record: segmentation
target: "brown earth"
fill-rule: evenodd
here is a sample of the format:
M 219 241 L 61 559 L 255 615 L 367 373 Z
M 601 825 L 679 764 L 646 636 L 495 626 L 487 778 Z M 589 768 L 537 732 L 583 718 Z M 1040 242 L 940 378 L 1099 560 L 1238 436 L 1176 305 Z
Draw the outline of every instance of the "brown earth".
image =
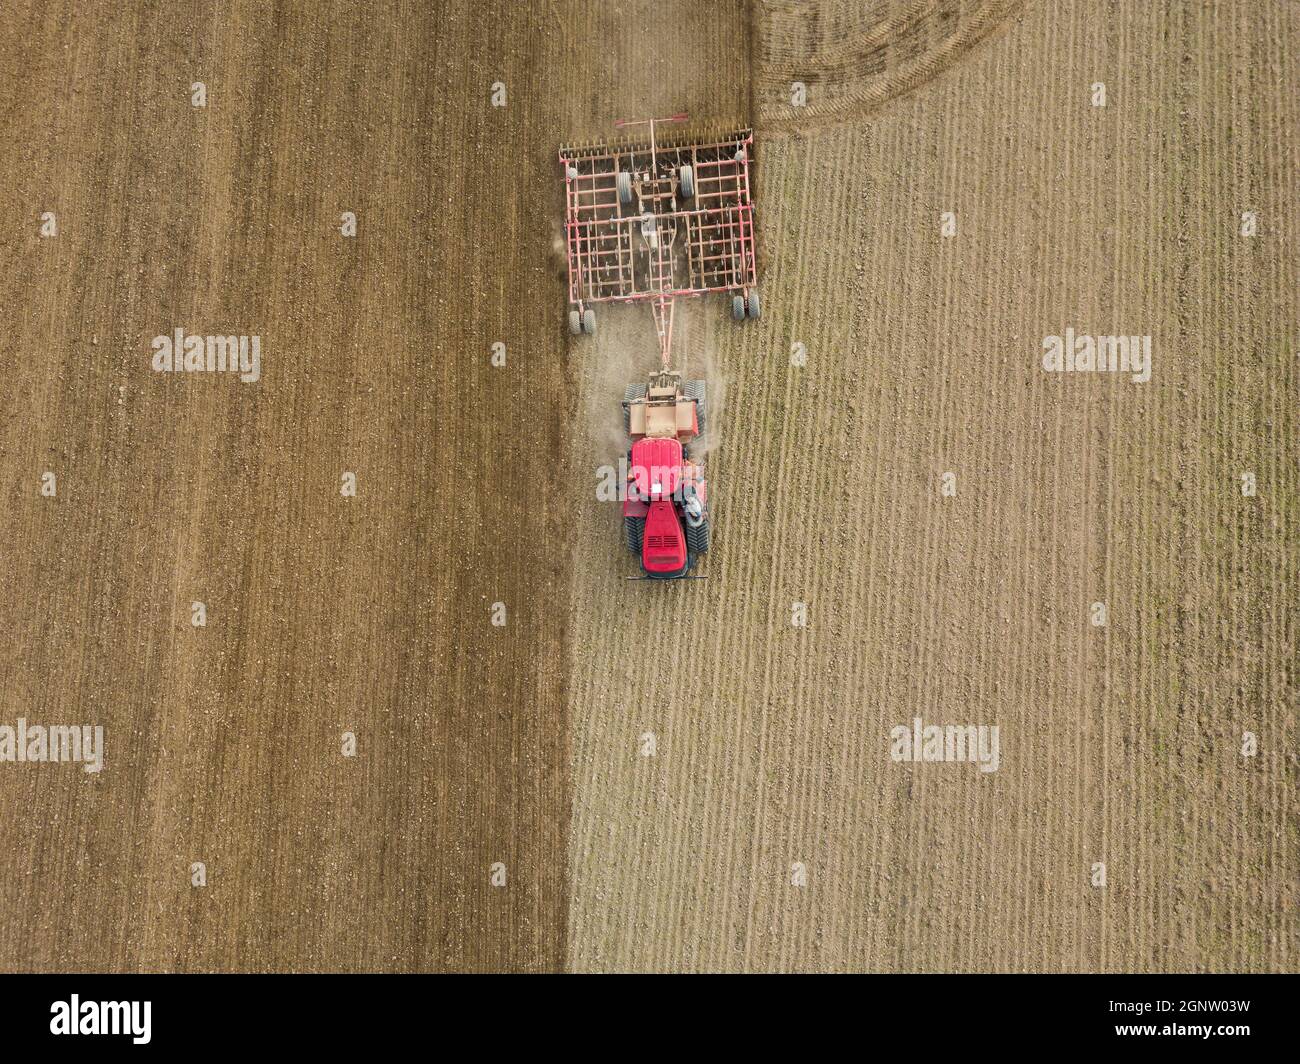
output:
M 71 765 L 1 765 L 0 967 L 26 969 L 557 969 L 563 964 L 567 909 L 564 853 L 571 795 L 565 686 L 571 476 L 562 447 L 569 412 L 561 282 L 552 244 L 561 201 L 554 154 L 562 138 L 602 135 L 614 116 L 690 105 L 702 119 L 745 111 L 750 43 L 743 5 L 657 4 L 650 13 L 606 3 L 258 4 L 219 5 L 21 4 L 0 44 L 0 140 L 18 148 L 0 171 L 0 331 L 7 383 L 0 460 L 6 495 L 2 722 L 103 725 L 107 768 L 92 776 Z M 150 340 L 177 329 L 261 336 L 262 380 L 153 373 Z M 358 236 L 339 235 L 343 211 L 358 215 Z M 190 106 L 194 81 L 207 83 L 207 108 Z M 192 602 L 206 604 L 207 627 L 190 626 Z M 207 887 L 191 887 L 191 864 L 206 864 Z M 506 888 L 489 886 L 493 863 L 506 865 Z M 44 472 L 57 474 L 57 496 L 39 494 Z M 343 473 L 356 473 L 357 497 L 341 496 Z M 44 212 L 56 214 L 57 236 L 41 238 Z M 357 757 L 342 757 L 345 731 L 357 735 Z M 489 363 L 496 342 L 505 344 L 506 366 Z M 490 624 L 496 602 L 506 605 L 506 626 Z M 646 35 L 673 45 L 659 56 Z
M 0 966 L 24 970 L 837 969 L 1294 969 L 1296 965 L 1296 342 L 1297 13 L 1286 6 L 971 0 L 933 3 L 611 2 L 260 5 L 19 4 L 0 48 L 0 201 L 0 356 L 4 362 L 0 721 L 104 725 L 106 768 L 0 763 Z M 653 356 L 648 311 L 609 311 L 595 341 L 568 342 L 556 239 L 558 142 L 606 134 L 613 118 L 682 110 L 707 125 L 758 121 L 765 320 L 737 329 L 716 300 L 688 308 L 679 339 L 685 368 L 707 370 L 717 436 L 709 456 L 716 539 L 699 583 L 626 585 L 616 509 L 593 501 L 597 467 L 616 458 L 617 396 Z M 1153 334 L 1152 382 L 1043 373 L 1040 341 L 1064 330 Z M 889 761 L 888 728 L 916 717 L 1001 726 L 1000 771 Z M 177 329 L 262 336 L 262 380 L 152 373 L 150 338 Z M 809 85 L 808 108 L 788 108 L 790 80 Z M 1238 236 L 1241 211 L 1258 212 L 1259 235 Z M 939 237 L 940 212 L 956 212 L 957 236 Z M 342 211 L 358 214 L 358 236 L 339 236 Z M 1107 82 L 1108 106 L 1089 106 L 1092 82 Z M 1259 735 L 1258 756 L 1239 756 L 1244 730 Z M 1108 626 L 1088 625 L 1092 602 L 1107 603 Z
M 563 353 L 546 225 L 558 121 L 539 79 L 567 47 L 551 12 L 502 1 L 420 7 L 239 3 L 217 6 L 24 4 L 3 40 L 3 140 L 20 151 L 3 170 L 4 485 L 3 720 L 102 723 L 107 767 L 95 777 L 68 766 L 2 765 L 1 966 L 27 969 L 553 969 L 562 964 L 566 906 L 563 851 L 569 803 L 562 598 L 567 563 L 554 549 L 564 502 L 553 489 L 563 426 Z M 152 373 L 150 338 L 175 329 L 262 336 L 262 381 Z M 38 237 L 41 212 L 57 212 L 58 238 Z M 57 499 L 37 493 L 43 470 L 58 474 Z M 207 81 L 207 109 L 190 106 L 190 83 Z M 506 863 L 507 888 L 489 887 L 489 865 Z M 357 238 L 339 235 L 341 212 L 357 213 Z M 207 628 L 190 627 L 193 600 L 207 604 Z M 193 861 L 206 862 L 207 888 L 190 887 Z M 507 107 L 489 106 L 492 82 L 506 83 Z M 340 495 L 343 472 L 357 474 L 357 497 Z M 344 731 L 357 734 L 358 756 L 341 756 Z M 488 363 L 496 341 L 507 345 L 506 368 Z M 489 622 L 496 601 L 508 608 L 505 628 Z

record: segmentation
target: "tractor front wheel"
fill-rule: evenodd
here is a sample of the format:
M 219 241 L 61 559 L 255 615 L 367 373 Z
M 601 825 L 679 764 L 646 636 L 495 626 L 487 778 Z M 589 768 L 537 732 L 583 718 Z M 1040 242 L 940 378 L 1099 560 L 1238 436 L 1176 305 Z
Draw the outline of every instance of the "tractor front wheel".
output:
M 697 436 L 701 437 L 705 434 L 707 414 L 706 385 L 705 380 L 688 380 L 683 383 L 682 392 L 685 397 L 694 401 L 696 406 Z
M 709 547 L 709 523 L 707 517 L 699 526 L 694 528 L 687 524 L 685 530 L 685 535 L 688 552 L 696 555 L 706 553 Z
M 626 434 L 631 435 L 630 423 L 631 425 L 630 405 L 634 402 L 645 399 L 648 387 L 644 384 L 633 384 L 627 386 L 622 407 L 624 428 Z
M 638 555 L 641 553 L 645 522 L 645 517 L 624 516 L 624 522 L 625 540 L 627 548 L 630 552 Z

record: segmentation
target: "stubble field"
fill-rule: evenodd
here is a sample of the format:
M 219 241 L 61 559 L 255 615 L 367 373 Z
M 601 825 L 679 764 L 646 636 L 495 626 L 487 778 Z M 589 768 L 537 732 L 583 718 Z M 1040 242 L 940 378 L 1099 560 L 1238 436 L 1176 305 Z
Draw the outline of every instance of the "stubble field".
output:
M 737 329 L 718 306 L 701 313 L 685 360 L 704 356 L 725 388 L 722 437 L 710 461 L 717 535 L 701 583 L 667 589 L 623 584 L 614 507 L 587 505 L 575 572 L 572 701 L 575 771 L 568 961 L 577 969 L 910 970 L 1272 970 L 1295 968 L 1296 510 L 1296 203 L 1295 11 L 1276 5 L 1060 4 L 1020 4 L 971 51 L 954 47 L 981 5 L 757 5 L 756 74 L 765 319 Z M 1078 333 L 1153 336 L 1150 382 L 1114 374 L 1049 374 L 1041 368 L 1044 336 Z M 890 728 L 923 722 L 999 725 L 1000 767 L 891 761 Z M 893 24 L 913 39 L 875 47 L 915 58 L 880 70 L 810 63 L 806 123 L 788 94 L 809 40 L 859 55 L 871 27 Z M 1260 219 L 1255 237 L 1238 235 L 1246 211 Z M 657 756 L 638 756 L 644 733 L 655 733 Z M 1243 732 L 1258 736 L 1258 755 L 1242 757 Z M 1258 494 L 1243 498 L 1241 473 L 1254 472 Z M 946 34 L 931 16 L 938 6 L 956 20 Z M 612 355 L 597 343 L 586 364 L 597 368 Z M 1106 84 L 1106 107 L 1092 106 L 1093 83 Z M 956 234 L 941 235 L 942 213 L 953 212 Z

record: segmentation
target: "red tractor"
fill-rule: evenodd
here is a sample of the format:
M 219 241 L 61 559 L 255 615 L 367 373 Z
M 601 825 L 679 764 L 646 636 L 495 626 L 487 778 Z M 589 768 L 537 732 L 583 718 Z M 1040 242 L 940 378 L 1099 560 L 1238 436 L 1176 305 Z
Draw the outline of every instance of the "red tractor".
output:
M 621 127 L 649 125 L 649 141 L 565 147 L 559 153 L 565 176 L 565 224 L 569 287 L 569 330 L 577 336 L 596 332 L 596 305 L 649 302 L 660 347 L 661 367 L 646 383 L 628 387 L 623 403 L 625 427 L 631 439 L 623 514 L 627 547 L 639 555 L 645 578 L 663 580 L 687 576 L 709 545 L 709 527 L 702 467 L 688 453 L 705 429 L 705 382 L 685 379 L 670 368 L 676 298 L 716 293 L 729 295 L 737 321 L 760 317 L 751 180 L 752 131 L 741 130 L 702 142 L 688 139 L 662 144 L 656 136 L 657 125 L 683 122 L 686 114 L 663 119 L 617 123 Z
M 683 381 L 680 373 L 664 370 L 651 375 L 647 384 L 629 386 L 622 404 L 625 428 L 631 438 L 623 508 L 626 547 L 638 555 L 646 579 L 672 579 L 686 576 L 709 545 L 706 483 L 701 465 L 690 457 L 689 446 L 704 433 L 706 414 L 705 381 L 697 380 Z

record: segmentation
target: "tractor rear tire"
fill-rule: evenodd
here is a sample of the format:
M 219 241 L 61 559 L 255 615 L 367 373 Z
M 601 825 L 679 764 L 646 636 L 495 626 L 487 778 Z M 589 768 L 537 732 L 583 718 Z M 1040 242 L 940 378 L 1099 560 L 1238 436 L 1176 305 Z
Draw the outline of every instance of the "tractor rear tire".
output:
M 624 205 L 630 204 L 632 200 L 632 185 L 631 174 L 622 170 L 617 175 L 617 187 L 619 202 Z
M 623 422 L 626 435 L 631 435 L 630 424 L 631 420 L 629 404 L 635 401 L 644 399 L 648 386 L 644 384 L 634 384 L 626 386 L 623 407 Z
M 583 333 L 590 335 L 594 334 L 596 327 L 596 321 L 593 309 L 587 308 L 582 312 L 581 328 Z
M 734 295 L 732 301 L 733 319 L 738 322 L 743 321 L 746 316 L 746 301 L 743 295 Z
M 689 200 L 693 198 L 695 193 L 693 168 L 688 165 L 681 167 L 679 171 L 679 183 L 680 193 L 683 200 Z
M 625 543 L 630 553 L 641 554 L 645 522 L 645 517 L 624 516 Z
M 582 331 L 582 324 L 580 312 L 575 309 L 569 311 L 568 319 L 569 325 L 569 330 L 572 335 L 580 335 Z
M 683 383 L 682 389 L 684 397 L 694 400 L 696 404 L 696 412 L 698 436 L 702 438 L 706 431 L 707 409 L 706 381 L 702 380 L 688 380 Z
M 685 535 L 688 552 L 695 555 L 707 553 L 709 546 L 709 523 L 707 517 L 698 528 L 692 528 L 689 524 L 685 526 Z

